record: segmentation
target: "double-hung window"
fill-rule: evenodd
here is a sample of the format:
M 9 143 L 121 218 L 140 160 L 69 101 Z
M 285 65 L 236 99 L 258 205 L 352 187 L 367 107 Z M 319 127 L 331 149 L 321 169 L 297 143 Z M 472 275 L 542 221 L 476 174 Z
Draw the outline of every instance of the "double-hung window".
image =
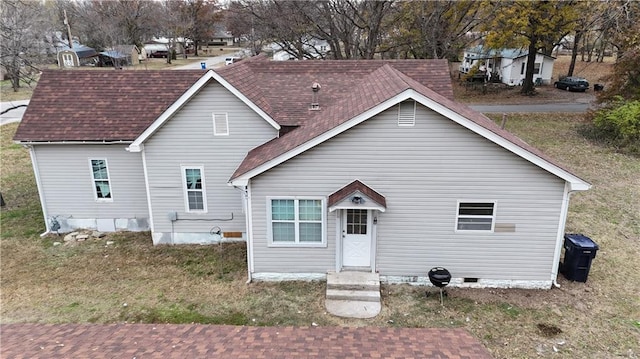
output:
M 186 212 L 207 212 L 207 205 L 204 181 L 204 170 L 202 166 L 182 166 L 183 187 L 185 200 L 185 206 Z
M 276 245 L 325 246 L 325 217 L 324 200 L 317 198 L 269 198 L 267 202 L 268 222 L 268 233 L 271 244 Z
M 112 195 L 110 183 L 110 179 L 106 159 L 90 159 L 90 163 L 92 174 L 94 193 L 95 199 L 99 201 L 112 201 Z
M 534 74 L 540 74 L 541 66 L 543 64 L 539 63 L 534 63 Z
M 494 227 L 495 217 L 495 212 L 496 202 L 458 202 L 457 221 L 456 227 L 457 231 L 492 231 Z

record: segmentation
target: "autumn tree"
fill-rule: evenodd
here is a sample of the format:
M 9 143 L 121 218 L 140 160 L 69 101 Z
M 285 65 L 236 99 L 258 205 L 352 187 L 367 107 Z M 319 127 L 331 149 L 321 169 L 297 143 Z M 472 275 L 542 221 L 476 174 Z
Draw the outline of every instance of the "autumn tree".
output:
M 640 20 L 640 3 L 634 2 L 627 2 L 620 9 L 620 15 L 616 22 L 615 32 L 611 41 L 617 49 L 617 58 L 605 90 L 598 95 L 599 109 L 588 114 L 592 121 L 591 126 L 585 126 L 583 133 L 591 138 L 614 147 L 618 150 L 632 154 L 640 155 Z
M 640 3 L 629 3 L 618 22 L 619 26 L 616 33 L 611 40 L 617 49 L 617 58 L 613 68 L 613 72 L 608 79 L 607 89 L 599 96 L 599 102 L 605 102 L 620 98 L 627 100 L 640 100 Z
M 445 0 L 432 1 L 399 2 L 395 4 L 387 21 L 389 25 L 389 32 L 383 45 L 384 51 L 402 54 L 401 57 L 424 58 L 444 58 L 455 60 L 462 49 L 472 42 L 478 39 L 479 35 L 473 35 L 475 29 L 491 15 L 488 7 L 480 2 L 467 0 L 459 1 Z
M 575 9 L 572 1 L 518 1 L 498 3 L 499 7 L 495 12 L 492 21 L 487 22 L 483 30 L 488 32 L 486 43 L 490 48 L 513 47 L 519 47 L 526 48 L 528 52 L 525 76 L 521 93 L 530 95 L 535 93 L 534 82 L 533 83 L 535 58 L 538 50 L 549 46 L 549 38 L 556 38 L 553 45 L 560 43 L 560 40 L 573 30 L 576 23 L 576 19 L 579 15 Z

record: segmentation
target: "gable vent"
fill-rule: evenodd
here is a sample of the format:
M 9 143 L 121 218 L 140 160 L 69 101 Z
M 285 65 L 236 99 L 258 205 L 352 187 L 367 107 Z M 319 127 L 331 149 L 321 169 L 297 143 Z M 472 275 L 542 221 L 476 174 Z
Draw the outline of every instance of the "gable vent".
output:
M 213 128 L 214 136 L 228 136 L 229 134 L 228 117 L 227 113 L 213 113 Z
M 416 101 L 408 100 L 398 104 L 398 126 L 415 126 L 415 121 Z

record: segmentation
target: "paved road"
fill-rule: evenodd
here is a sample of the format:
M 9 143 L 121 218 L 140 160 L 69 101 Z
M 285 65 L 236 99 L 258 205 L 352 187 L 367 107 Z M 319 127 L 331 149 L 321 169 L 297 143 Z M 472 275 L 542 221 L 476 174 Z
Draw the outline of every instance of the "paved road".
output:
M 18 122 L 21 120 L 24 113 L 27 108 L 23 106 L 12 110 L 4 114 L 0 115 L 0 125 L 4 125 L 9 123 Z M 18 100 L 20 101 L 0 102 L 0 112 L 1 112 L 9 108 L 21 105 L 28 105 L 29 100 Z
M 538 104 L 503 105 L 468 105 L 473 109 L 482 113 L 581 113 L 586 112 L 591 105 L 587 103 L 579 103 L 575 102 L 573 103 L 560 103 Z
M 75 324 L 49 325 L 37 324 L 8 324 L 0 326 L 2 337 L 1 358 L 157 358 L 161 359 L 180 358 L 247 358 L 260 359 L 283 358 L 325 358 L 329 359 L 374 358 L 400 359 L 405 358 L 492 359 L 490 353 L 467 330 L 460 328 L 434 329 L 427 328 L 329 327 L 250 327 L 206 325 L 134 324 L 115 324 L 109 325 Z
M 206 62 L 206 69 L 224 66 L 225 58 L 232 56 L 241 57 L 243 53 L 243 50 L 240 50 L 235 53 L 231 54 L 226 54 L 213 57 L 202 58 L 201 60 L 190 64 L 170 68 L 175 70 L 194 69 L 201 69 L 201 62 Z

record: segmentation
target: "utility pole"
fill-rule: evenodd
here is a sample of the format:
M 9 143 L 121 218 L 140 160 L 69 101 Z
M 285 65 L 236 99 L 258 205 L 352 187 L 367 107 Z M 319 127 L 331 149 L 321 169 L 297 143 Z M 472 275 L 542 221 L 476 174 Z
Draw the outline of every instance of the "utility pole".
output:
M 66 9 L 63 10 L 64 18 L 64 24 L 65 24 L 67 28 L 67 32 L 69 48 L 72 49 L 73 47 L 71 32 L 69 21 L 68 21 Z

